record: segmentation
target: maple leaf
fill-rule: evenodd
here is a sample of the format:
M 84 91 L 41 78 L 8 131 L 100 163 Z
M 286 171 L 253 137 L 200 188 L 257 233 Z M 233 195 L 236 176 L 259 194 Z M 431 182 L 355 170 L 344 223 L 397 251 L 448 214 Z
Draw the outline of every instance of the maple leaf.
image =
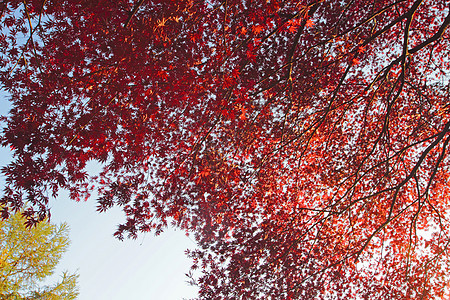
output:
M 157 21 L 157 27 L 163 27 L 165 26 L 167 21 L 169 20 L 167 19 L 163 17 L 163 18 Z
M 313 27 L 314 23 L 312 20 L 308 19 L 305 24 L 306 27 L 308 28 Z
M 297 30 L 298 26 L 294 25 L 293 25 L 289 27 L 288 30 L 290 33 L 295 33 Z
M 258 34 L 262 32 L 264 28 L 262 25 L 257 25 L 252 27 L 252 31 L 254 34 Z

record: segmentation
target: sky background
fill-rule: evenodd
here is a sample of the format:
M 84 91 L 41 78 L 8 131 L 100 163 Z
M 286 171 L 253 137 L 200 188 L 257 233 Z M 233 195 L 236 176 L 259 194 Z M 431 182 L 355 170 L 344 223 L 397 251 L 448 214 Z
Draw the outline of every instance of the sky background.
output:
M 95 198 L 90 199 L 86 202 L 75 202 L 62 195 L 50 203 L 52 217 L 51 222 L 57 224 L 64 222 L 69 224 L 71 245 L 61 260 L 53 277 L 47 282 L 52 283 L 57 281 L 64 270 L 79 274 L 78 284 L 80 289 L 79 300 L 125 300 L 129 299 L 138 300 L 144 299 L 171 300 L 191 299 L 196 297 L 198 289 L 189 285 L 185 274 L 190 271 L 191 261 L 184 255 L 185 249 L 195 249 L 195 243 L 180 230 L 176 231 L 169 228 L 162 234 L 156 237 L 152 234 L 140 234 L 138 239 L 120 241 L 113 237 L 117 225 L 125 220 L 123 212 L 118 208 L 114 208 L 104 213 L 97 213 Z M 0 91 L 0 114 L 5 115 L 9 110 L 9 104 L 7 95 Z M 9 150 L 5 148 L 0 148 L 0 166 L 4 166 L 12 158 Z M 0 183 L 3 191 L 4 180 L 2 176 Z
M 185 273 L 189 271 L 191 263 L 184 253 L 186 249 L 195 247 L 195 243 L 187 237 L 180 231 L 168 230 L 157 238 L 152 234 L 141 235 L 135 240 L 126 240 L 122 242 L 116 239 L 112 235 L 116 227 L 123 218 L 123 214 L 119 208 L 100 214 L 95 211 L 95 200 L 77 203 L 63 198 L 52 203 L 52 222 L 67 222 L 70 227 L 71 246 L 62 259 L 55 275 L 59 276 L 64 269 L 71 271 L 78 270 L 79 277 L 80 295 L 78 299 L 84 300 L 95 299 L 137 299 L 157 299 L 166 300 L 188 299 L 196 297 L 197 288 L 187 285 Z

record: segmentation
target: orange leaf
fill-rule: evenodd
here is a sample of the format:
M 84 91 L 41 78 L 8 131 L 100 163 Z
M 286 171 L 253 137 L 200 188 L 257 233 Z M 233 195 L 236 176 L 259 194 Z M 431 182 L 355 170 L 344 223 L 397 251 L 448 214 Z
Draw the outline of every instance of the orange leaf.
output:
M 259 34 L 261 31 L 262 33 L 263 27 L 262 25 L 256 25 L 258 26 L 254 26 L 252 29 L 253 33 L 255 34 Z
M 314 22 L 309 19 L 307 20 L 305 25 L 307 26 L 305 27 L 312 27 L 314 24 Z

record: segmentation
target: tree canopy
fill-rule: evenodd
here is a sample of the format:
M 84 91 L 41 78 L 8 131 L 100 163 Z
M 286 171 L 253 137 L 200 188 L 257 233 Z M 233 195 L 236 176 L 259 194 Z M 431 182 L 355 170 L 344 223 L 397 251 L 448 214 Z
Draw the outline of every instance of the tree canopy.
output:
M 1 248 L 0 257 L 0 299 L 48 299 L 46 300 L 76 299 L 77 293 L 77 275 L 63 272 L 61 281 L 51 286 L 44 286 L 40 285 L 47 277 L 53 274 L 54 270 L 62 255 L 66 251 L 69 244 L 68 231 L 68 227 L 65 223 L 57 226 L 47 222 L 42 222 L 31 228 L 26 228 L 25 223 L 25 218 L 18 213 L 12 215 L 6 220 L 0 221 L 0 244 Z
M 449 158 L 447 146 L 450 140 L 449 61 L 449 3 L 445 0 L 242 0 L 204 1 L 138 0 L 92 1 L 14 0 L 1 3 L 0 82 L 11 98 L 12 112 L 3 118 L 2 145 L 11 148 L 15 159 L 2 169 L 8 184 L 4 191 L 2 217 L 22 207 L 24 200 L 32 206 L 25 212 L 30 225 L 48 217 L 48 200 L 62 190 L 68 190 L 72 199 L 79 201 L 98 193 L 98 208 L 101 212 L 115 205 L 123 207 L 128 219 L 115 232 L 119 238 L 149 231 L 159 233 L 170 222 L 195 236 L 200 248 L 189 253 L 202 276 L 196 279 L 202 299 L 440 299 L 449 280 Z M 85 168 L 91 161 L 103 164 L 101 174 L 91 175 Z

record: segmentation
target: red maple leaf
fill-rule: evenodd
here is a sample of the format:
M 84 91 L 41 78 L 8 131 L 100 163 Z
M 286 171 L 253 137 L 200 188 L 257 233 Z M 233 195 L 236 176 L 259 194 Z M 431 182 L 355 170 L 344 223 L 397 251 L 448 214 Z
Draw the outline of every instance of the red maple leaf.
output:
M 252 30 L 254 34 L 258 34 L 263 31 L 264 27 L 261 25 L 255 25 L 257 26 L 253 26 Z

